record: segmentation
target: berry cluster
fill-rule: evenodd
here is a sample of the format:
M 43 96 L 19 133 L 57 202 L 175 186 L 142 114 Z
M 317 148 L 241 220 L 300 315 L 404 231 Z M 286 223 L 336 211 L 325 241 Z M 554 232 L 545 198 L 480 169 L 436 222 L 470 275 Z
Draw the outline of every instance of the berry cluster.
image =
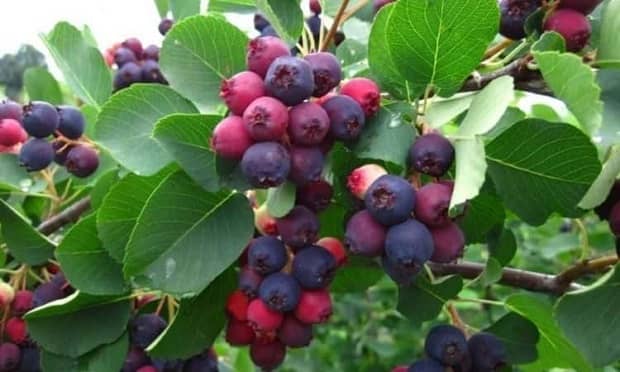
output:
M 226 308 L 229 320 L 226 332 L 226 339 L 229 344 L 236 346 L 250 345 L 250 357 L 256 365 L 266 370 L 274 369 L 284 361 L 287 348 L 301 348 L 309 345 L 313 337 L 313 325 L 327 322 L 332 313 L 332 304 L 328 286 L 331 282 L 337 268 L 345 263 L 346 257 L 342 244 L 336 238 L 324 238 L 318 241 L 318 220 L 315 215 L 304 207 L 297 207 L 285 217 L 277 220 L 277 227 L 281 234 L 281 239 L 271 236 L 258 237 L 251 242 L 242 260 L 243 265 L 239 274 L 239 289 L 229 296 Z
M 468 341 L 460 329 L 450 325 L 439 325 L 431 329 L 425 340 L 425 351 L 427 358 L 415 362 L 409 366 L 401 366 L 394 368 L 392 372 L 444 372 L 448 368 L 454 371 L 469 372 L 492 372 L 499 371 L 508 365 L 506 350 L 502 342 L 496 337 L 489 333 L 481 332 L 471 336 Z
M 141 42 L 136 38 L 129 38 L 119 44 L 114 45 L 112 48 L 107 49 L 105 55 L 106 63 L 110 66 L 116 65 L 116 69 L 113 82 L 115 91 L 128 87 L 134 83 L 153 83 L 168 84 L 160 70 L 159 63 L 159 54 L 160 48 L 156 45 L 150 45 L 144 48 Z M 160 30 L 163 25 L 160 24 Z
M 71 106 L 60 106 L 56 107 L 46 102 L 40 101 L 32 102 L 22 107 L 14 102 L 6 101 L 0 104 L 0 144 L 5 152 L 19 152 L 19 163 L 29 171 L 37 171 L 45 169 L 54 161 L 58 164 L 64 166 L 72 174 L 78 177 L 88 177 L 96 170 L 99 164 L 98 152 L 86 140 L 82 140 L 85 127 L 85 120 L 80 110 Z M 47 140 L 50 136 L 55 138 L 51 141 Z
M 416 190 L 406 179 L 395 175 L 390 175 L 379 165 L 369 164 L 356 169 L 349 175 L 347 185 L 353 195 L 364 201 L 365 209 L 354 214 L 347 223 L 345 237 L 345 245 L 351 253 L 368 257 L 381 257 L 384 269 L 393 280 L 400 284 L 408 284 L 428 260 L 446 263 L 454 260 L 462 255 L 465 241 L 461 228 L 447 215 L 453 188 L 453 181 L 439 181 L 428 183 Z M 450 142 L 444 137 L 435 133 L 429 133 L 417 138 L 410 150 L 410 160 L 412 168 L 416 171 L 434 177 L 442 177 L 450 167 L 454 159 L 454 150 Z
M 554 7 L 547 13 L 543 27 L 545 31 L 554 31 L 558 33 L 565 39 L 567 51 L 577 52 L 583 49 L 587 44 L 591 35 L 591 26 L 586 16 L 600 3 L 600 0 L 560 0 L 556 7 Z M 500 0 L 500 7 L 501 14 L 500 33 L 504 36 L 511 39 L 520 39 L 526 36 L 525 27 L 524 27 L 528 17 L 538 10 L 545 3 L 541 0 Z
M 340 63 L 333 54 L 325 52 L 308 54 L 303 58 L 291 56 L 288 46 L 278 38 L 264 35 L 251 41 L 248 48 L 247 61 L 248 71 L 243 71 L 222 82 L 220 94 L 231 113 L 214 128 L 211 145 L 217 155 L 240 162 L 241 170 L 251 185 L 256 188 L 276 187 L 288 179 L 300 187 L 320 181 L 324 163 L 324 156 L 335 140 L 347 142 L 355 141 L 360 135 L 367 118 L 378 111 L 380 103 L 380 90 L 374 82 L 365 78 L 356 78 L 348 81 L 340 88 L 340 94 L 330 94 L 341 83 L 342 75 Z

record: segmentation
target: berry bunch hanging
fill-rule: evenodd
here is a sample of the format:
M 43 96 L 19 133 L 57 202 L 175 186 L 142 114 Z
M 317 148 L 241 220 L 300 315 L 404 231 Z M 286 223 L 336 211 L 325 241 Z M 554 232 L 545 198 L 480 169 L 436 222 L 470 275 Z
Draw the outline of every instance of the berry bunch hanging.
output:
M 110 67 L 115 66 L 113 85 L 115 91 L 128 87 L 132 84 L 137 83 L 152 83 L 167 84 L 166 80 L 162 74 L 159 65 L 159 54 L 160 48 L 156 45 L 150 45 L 144 48 L 140 40 L 136 38 L 129 38 L 121 43 L 114 46 L 106 51 L 106 61 Z

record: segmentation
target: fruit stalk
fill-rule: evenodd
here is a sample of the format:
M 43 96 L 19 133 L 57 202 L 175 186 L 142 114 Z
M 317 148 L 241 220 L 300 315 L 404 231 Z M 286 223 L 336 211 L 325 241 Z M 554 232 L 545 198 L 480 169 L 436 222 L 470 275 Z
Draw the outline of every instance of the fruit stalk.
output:
M 328 33 L 324 39 L 319 51 L 323 51 L 327 49 L 327 47 L 335 35 L 338 28 L 341 23 L 345 11 L 348 5 L 349 0 L 343 0 L 334 19 L 333 23 Z

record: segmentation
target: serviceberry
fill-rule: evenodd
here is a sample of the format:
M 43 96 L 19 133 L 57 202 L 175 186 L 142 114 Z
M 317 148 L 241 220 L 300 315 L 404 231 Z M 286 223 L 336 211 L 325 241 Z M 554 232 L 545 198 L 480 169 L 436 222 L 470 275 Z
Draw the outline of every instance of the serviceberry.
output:
M 56 108 L 47 102 L 36 101 L 24 106 L 23 121 L 23 127 L 29 135 L 38 138 L 44 138 L 50 136 L 58 127 L 60 119 Z
M 434 248 L 431 234 L 425 226 L 419 222 L 411 219 L 400 224 L 390 227 L 386 235 L 385 248 L 386 258 L 395 266 L 413 275 L 417 274 L 425 262 L 431 258 Z
M 310 10 L 312 13 L 316 14 L 320 14 L 322 10 L 322 8 L 319 0 L 310 0 L 309 4 Z
M 66 161 L 66 158 L 69 152 L 75 145 L 67 145 L 64 141 L 60 140 L 56 140 L 51 143 L 55 153 L 54 157 L 54 161 L 59 165 L 64 165 Z
M 160 316 L 156 314 L 139 314 L 129 322 L 129 333 L 131 344 L 144 349 L 150 345 L 164 330 L 167 326 L 167 322 Z
M 286 132 L 289 119 L 288 110 L 285 105 L 278 100 L 271 97 L 260 97 L 249 104 L 243 113 L 243 122 L 247 131 L 252 138 L 257 141 L 277 141 L 281 139 Z
M 612 208 L 608 218 L 610 228 L 612 232 L 615 236 L 620 236 L 620 202 L 617 202 L 613 208 Z
M 158 62 L 154 60 L 145 60 L 141 66 L 141 82 L 166 84 L 167 82 L 162 73 L 161 72 L 160 67 Z
M 385 225 L 394 225 L 402 222 L 408 219 L 415 206 L 416 196 L 415 191 L 409 183 L 403 178 L 393 175 L 383 175 L 374 181 L 368 189 L 365 195 L 364 201 L 366 208 L 375 220 Z
M 362 108 L 366 116 L 372 116 L 379 110 L 380 104 L 380 90 L 377 84 L 373 81 L 367 78 L 363 78 L 354 78 L 343 84 L 340 90 L 340 94 L 348 96 L 354 99 Z
M 62 289 L 62 286 L 56 283 L 52 282 L 47 282 L 42 284 L 35 288 L 33 292 L 33 307 L 36 308 L 40 306 L 44 305 L 55 300 L 62 299 L 65 295 Z
M 481 332 L 472 336 L 467 343 L 472 362 L 473 370 L 481 372 L 492 372 L 500 370 L 503 367 L 507 365 L 507 355 L 506 350 L 502 342 L 495 336 L 489 333 Z
M 465 336 L 461 330 L 451 325 L 439 325 L 432 328 L 426 337 L 425 346 L 425 350 L 428 356 L 434 359 L 444 365 L 449 366 L 454 366 L 460 363 L 468 352 L 468 345 Z
M 279 366 L 284 360 L 286 353 L 286 349 L 285 345 L 278 341 L 265 344 L 255 342 L 250 347 L 250 356 L 254 364 L 266 371 L 272 370 Z
M 257 273 L 264 275 L 270 274 L 281 270 L 286 264 L 288 257 L 286 249 L 283 242 L 275 237 L 263 236 L 253 240 L 249 248 L 249 266 Z
M 158 29 L 161 35 L 166 35 L 167 33 L 172 27 L 174 23 L 175 22 L 171 19 L 165 18 L 164 19 L 163 18 L 158 26 Z
M 296 145 L 309 146 L 320 145 L 327 135 L 330 128 L 330 120 L 324 109 L 318 104 L 310 102 L 305 102 L 291 108 L 289 112 L 289 124 L 287 129 L 290 141 Z
M 242 346 L 249 345 L 254 342 L 255 336 L 254 330 L 252 328 L 248 323 L 243 321 L 239 321 L 235 319 L 229 319 L 226 330 L 225 337 L 226 341 L 231 345 L 236 346 Z
M 122 67 L 128 63 L 137 63 L 138 59 L 134 52 L 130 49 L 126 47 L 121 47 L 116 49 L 114 53 L 114 61 L 120 69 Z
M 295 317 L 304 323 L 311 324 L 325 323 L 332 316 L 332 301 L 329 292 L 325 289 L 319 289 L 321 290 L 303 291 L 302 292 L 299 303 L 294 313 Z
M 351 141 L 357 139 L 361 133 L 365 123 L 365 115 L 360 105 L 350 97 L 341 95 L 337 95 L 326 100 L 322 105 L 330 119 L 330 134 L 336 139 L 344 141 Z
M 297 57 L 289 56 L 282 56 L 275 59 L 268 69 L 265 79 L 265 86 L 267 91 L 274 97 L 278 99 L 287 105 L 292 106 L 299 104 L 310 97 L 314 90 L 314 79 L 312 69 L 309 63 L 305 60 Z
M 136 347 L 131 347 L 128 352 L 126 357 L 122 368 L 122 372 L 133 372 L 146 365 L 150 362 L 149 358 L 142 348 Z
M 411 166 L 417 171 L 435 177 L 441 177 L 449 170 L 454 160 L 454 148 L 450 142 L 446 138 L 439 134 L 435 133 L 429 133 L 417 138 L 410 149 L 410 160 Z
M 58 131 L 65 137 L 71 139 L 77 139 L 81 137 L 84 132 L 85 124 L 85 120 L 83 115 L 81 111 L 75 107 L 69 106 L 59 106 L 58 109 L 59 116 L 59 120 Z
M 286 244 L 294 248 L 298 249 L 315 242 L 318 238 L 319 226 L 319 220 L 315 213 L 303 206 L 296 206 L 284 217 L 276 219 L 278 230 L 282 240 Z
M 296 193 L 296 202 L 298 205 L 302 205 L 317 213 L 327 209 L 333 196 L 333 189 L 331 185 L 324 180 L 320 180 L 311 182 L 297 188 Z
M 15 102 L 8 100 L 0 101 L 0 119 L 12 119 L 17 121 L 22 122 L 23 118 L 23 111 L 22 106 Z
M 265 91 L 263 79 L 258 75 L 251 71 L 243 71 L 233 76 L 229 79 L 223 80 L 220 87 L 220 96 L 233 114 L 241 116 L 250 104 L 257 99 L 265 95 Z
M 264 78 L 272 63 L 278 57 L 290 55 L 289 47 L 285 42 L 278 38 L 273 36 L 257 37 L 251 41 L 248 46 L 247 59 L 247 65 L 249 70 L 254 72 Z
M 292 265 L 292 275 L 298 281 L 302 288 L 310 290 L 324 288 L 332 282 L 337 266 L 336 259 L 326 250 L 319 246 L 310 246 L 296 253 Z
M 372 183 L 388 172 L 382 167 L 376 164 L 368 164 L 354 169 L 347 178 L 347 187 L 352 194 L 358 198 L 364 200 L 366 192 Z
M 183 366 L 183 372 L 218 372 L 218 366 L 217 357 L 212 350 L 209 350 L 197 355 L 192 357 L 186 361 Z
M 236 160 L 240 160 L 246 151 L 254 142 L 246 130 L 241 117 L 232 115 L 225 118 L 217 124 L 213 132 L 211 140 L 211 146 L 216 154 L 224 158 Z
M 266 203 L 258 208 L 254 208 L 254 217 L 255 227 L 262 235 L 266 235 L 277 236 L 278 234 L 276 219 L 270 215 Z
M 251 298 L 254 298 L 258 296 L 258 291 L 261 283 L 263 279 L 263 277 L 250 267 L 245 267 L 240 270 L 238 288 L 248 296 Z
M 499 4 L 501 16 L 500 25 L 500 34 L 511 39 L 516 40 L 524 38 L 526 34 L 524 26 L 527 18 L 537 10 L 542 4 L 542 0 L 501 0 Z
M 5 307 L 12 303 L 15 297 L 15 291 L 12 286 L 5 282 L 0 280 L 0 305 L 1 307 Z
M 54 159 L 55 153 L 52 144 L 43 139 L 36 138 L 32 138 L 24 144 L 21 148 L 19 156 L 19 161 L 20 165 L 25 167 L 27 171 L 38 171 L 44 169 L 51 164 Z
M 8 319 L 5 325 L 5 333 L 10 341 L 18 345 L 23 343 L 27 338 L 27 331 L 26 322 L 22 319 L 18 317 L 13 317 Z
M 561 0 L 559 3 L 559 8 L 563 9 L 563 8 L 575 10 L 580 12 L 585 15 L 590 14 L 601 2 L 601 0 Z
M 141 67 L 137 63 L 129 62 L 122 66 L 117 72 L 114 78 L 114 87 L 116 91 L 127 87 L 134 83 L 142 81 L 142 71 Z
M 353 215 L 347 224 L 345 234 L 345 244 L 347 248 L 351 253 L 368 257 L 378 257 L 383 254 L 387 230 L 386 227 L 377 222 L 367 210 L 362 210 Z
M 433 239 L 434 249 L 431 259 L 432 262 L 446 263 L 451 262 L 460 257 L 462 257 L 465 243 L 465 238 L 462 231 L 458 225 L 453 222 L 449 222 L 448 224 L 440 227 L 431 228 L 430 231 Z
M 251 301 L 248 308 L 248 321 L 251 327 L 256 330 L 265 332 L 274 331 L 279 328 L 283 320 L 283 316 L 281 312 L 271 309 L 264 301 L 258 298 Z
M 291 161 L 289 153 L 281 144 L 274 142 L 261 142 L 250 146 L 244 154 L 241 161 L 241 169 L 250 184 L 256 188 L 262 188 L 275 187 L 283 183 L 288 177 L 291 167 Z
M 11 304 L 11 309 L 15 315 L 21 316 L 33 308 L 33 292 L 26 290 L 19 290 L 15 292 L 14 298 Z
M 264 16 L 258 13 L 255 13 L 253 19 L 254 27 L 256 31 L 260 32 L 266 27 L 270 25 L 270 24 Z
M 18 346 L 9 342 L 5 342 L 0 345 L 0 371 L 7 372 L 15 371 L 20 364 L 21 354 L 20 350 Z
M 0 146 L 11 147 L 16 145 L 19 143 L 23 142 L 24 136 L 24 131 L 20 122 L 14 119 L 0 119 Z
M 448 213 L 452 192 L 452 188 L 448 185 L 443 183 L 428 183 L 416 191 L 416 203 L 414 211 L 417 220 L 430 227 L 437 227 L 444 226 L 450 223 L 450 219 Z
M 407 286 L 411 284 L 415 276 L 421 268 L 413 268 L 403 267 L 399 265 L 395 262 L 392 262 L 388 257 L 384 255 L 381 259 L 381 263 L 384 271 L 394 282 L 401 286 Z
M 287 346 L 293 348 L 299 348 L 308 346 L 313 338 L 313 328 L 311 324 L 307 324 L 302 322 L 292 315 L 286 315 L 278 332 L 278 339 Z
M 17 371 L 22 372 L 41 372 L 40 359 L 40 351 L 37 346 L 25 345 L 20 350 L 20 354 L 21 354 L 19 367 L 18 367 Z
M 316 242 L 316 245 L 321 247 L 328 251 L 335 258 L 337 266 L 340 267 L 346 263 L 347 259 L 346 251 L 342 242 L 336 238 L 332 237 L 323 237 Z
M 411 364 L 407 370 L 407 372 L 445 372 L 445 367 L 440 363 L 432 359 L 424 359 Z
M 566 41 L 566 49 L 571 52 L 577 52 L 584 48 L 589 41 L 592 31 L 591 26 L 587 18 L 580 12 L 570 9 L 558 9 L 551 14 L 545 21 L 544 28 L 547 31 L 554 31 L 560 34 Z
M 244 292 L 240 290 L 236 290 L 229 295 L 227 301 L 226 306 L 226 310 L 229 315 L 234 318 L 240 321 L 247 321 L 247 312 L 250 300 L 250 297 Z
M 285 273 L 277 272 L 266 277 L 262 282 L 259 289 L 259 297 L 267 306 L 273 310 L 284 312 L 292 311 L 298 304 L 301 292 L 301 288 L 295 279 L 290 275 Z
M 312 71 L 314 82 L 314 89 L 312 95 L 315 97 L 321 97 L 323 96 L 336 87 L 337 87 L 342 79 L 342 72 L 340 63 L 332 53 L 324 52 L 307 54 L 304 58 L 310 65 Z
M 156 45 L 151 44 L 145 48 L 142 55 L 143 59 L 148 60 L 158 61 L 159 59 L 160 48 Z
M 320 180 L 325 161 L 322 151 L 317 147 L 292 147 L 289 151 L 291 159 L 291 167 L 289 175 L 289 179 L 298 186 L 302 186 L 310 182 L 315 182 Z
M 142 44 L 139 39 L 138 39 L 134 37 L 127 39 L 121 43 L 122 47 L 124 47 L 129 49 L 133 52 L 136 57 L 142 56 L 143 52 L 143 48 Z
M 91 147 L 83 145 L 77 145 L 68 152 L 65 162 L 65 166 L 69 172 L 77 177 L 84 178 L 93 174 L 97 169 L 99 165 L 99 157 L 97 152 Z

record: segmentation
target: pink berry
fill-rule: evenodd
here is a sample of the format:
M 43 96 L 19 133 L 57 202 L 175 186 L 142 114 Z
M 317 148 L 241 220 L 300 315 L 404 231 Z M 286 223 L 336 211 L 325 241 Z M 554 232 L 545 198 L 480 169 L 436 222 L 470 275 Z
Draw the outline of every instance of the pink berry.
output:
M 25 132 L 21 125 L 17 120 L 13 119 L 0 119 L 0 145 L 7 147 L 11 147 L 23 141 Z
M 21 356 L 21 352 L 19 347 L 11 342 L 5 342 L 0 345 L 0 371 L 15 371 L 18 367 L 20 363 Z
M 580 12 L 585 15 L 590 14 L 601 2 L 601 0 L 561 0 L 559 4 L 559 8 L 563 8 L 575 10 Z
M 350 97 L 360 104 L 366 116 L 372 116 L 379 110 L 380 104 L 380 90 L 377 84 L 372 80 L 365 78 L 355 78 L 348 81 L 341 87 L 340 92 L 342 94 Z
M 15 294 L 14 288 L 5 282 L 1 281 L 0 282 L 0 307 L 4 307 L 8 305 L 13 301 Z
M 611 231 L 617 236 L 620 236 L 620 202 L 617 202 L 612 208 L 608 219 Z
M 319 0 L 310 0 L 309 6 L 312 13 L 316 14 L 320 14 L 322 12 L 322 8 Z
M 290 50 L 286 43 L 277 37 L 269 36 L 255 38 L 249 43 L 247 55 L 247 65 L 249 70 L 256 73 L 262 78 L 264 78 L 270 66 L 275 59 L 282 56 L 290 56 Z
M 20 316 L 24 314 L 33 308 L 33 293 L 28 290 L 20 290 L 15 293 L 14 299 L 11 305 L 13 313 Z
M 281 139 L 286 132 L 289 118 L 287 107 L 278 100 L 271 97 L 260 97 L 252 102 L 246 109 L 243 114 L 243 123 L 251 138 L 257 141 L 276 141 Z
M 261 234 L 265 235 L 278 236 L 278 231 L 276 221 L 274 217 L 269 214 L 266 204 L 264 204 L 260 207 L 254 209 L 254 219 L 256 228 Z
M 450 219 L 448 215 L 448 211 L 452 192 L 452 188 L 448 185 L 441 183 L 429 183 L 420 188 L 417 192 L 416 203 L 414 211 L 417 219 L 429 227 L 437 227 L 444 226 L 450 223 Z
M 347 178 L 347 187 L 352 194 L 363 201 L 366 191 L 374 181 L 383 175 L 387 174 L 387 171 L 381 166 L 374 164 L 368 164 L 354 169 Z
M 443 227 L 431 228 L 430 231 L 433 239 L 434 249 L 431 259 L 432 262 L 446 263 L 451 262 L 462 256 L 465 243 L 465 238 L 460 228 L 457 224 L 451 222 Z
M 253 342 L 255 338 L 255 334 L 253 330 L 247 322 L 239 321 L 235 319 L 230 319 L 227 325 L 225 337 L 227 342 L 231 345 L 236 346 L 240 346 L 249 345 Z
M 274 331 L 281 325 L 283 318 L 282 313 L 272 310 L 260 299 L 255 299 L 250 302 L 247 315 L 249 323 L 253 329 L 260 331 Z
M 240 321 L 247 321 L 247 316 L 250 299 L 245 293 L 240 290 L 237 290 L 229 295 L 226 306 L 226 310 L 231 316 Z
M 321 246 L 333 255 L 336 260 L 336 262 L 339 267 L 344 265 L 346 263 L 347 259 L 346 251 L 342 243 L 339 239 L 332 237 L 325 237 L 317 241 L 316 245 Z
M 253 143 L 253 142 L 249 134 L 246 130 L 241 117 L 237 116 L 229 116 L 220 121 L 215 128 L 211 140 L 211 146 L 216 154 L 224 158 L 238 160 L 242 158 L 245 152 Z
M 554 31 L 560 34 L 565 39 L 567 50 L 571 52 L 578 52 L 586 46 L 591 36 L 591 26 L 587 18 L 582 14 L 577 11 L 570 9 L 559 9 L 553 13 L 547 19 L 544 25 L 544 29 L 548 31 Z
M 319 104 L 308 102 L 294 106 L 289 112 L 289 121 L 288 132 L 290 140 L 295 144 L 305 146 L 312 146 L 321 144 L 329 132 L 330 122 L 328 115 Z
M 286 349 L 285 345 L 278 341 L 274 341 L 266 344 L 255 342 L 250 347 L 250 356 L 254 364 L 266 371 L 271 371 L 280 365 L 284 360 L 286 353 Z
M 232 113 L 239 116 L 243 115 L 244 110 L 256 99 L 265 95 L 265 90 L 263 81 L 261 77 L 255 73 L 250 71 L 243 71 L 231 77 L 230 79 L 221 81 L 220 96 L 225 102 Z
M 362 210 L 353 215 L 347 224 L 345 235 L 345 245 L 351 253 L 368 257 L 377 257 L 382 255 L 384 251 L 385 242 L 387 231 L 386 227 L 375 220 L 368 211 Z
M 158 372 L 157 368 L 151 365 L 146 365 L 148 366 L 143 366 L 137 369 L 136 372 Z
M 295 311 L 295 316 L 301 321 L 305 323 L 312 324 L 324 323 L 329 319 L 332 313 L 332 304 L 329 292 L 325 289 L 319 289 L 321 290 L 305 291 L 302 292 L 299 303 Z
M 10 341 L 16 344 L 22 344 L 27 338 L 27 329 L 25 321 L 22 318 L 14 317 L 9 319 L 6 323 L 5 328 L 5 332 L 7 336 Z
M 408 366 L 404 365 L 402 366 L 397 366 L 393 368 L 391 372 L 408 372 L 409 368 Z
M 143 52 L 143 48 L 142 44 L 139 39 L 133 37 L 125 40 L 121 45 L 126 48 L 130 49 L 134 54 L 136 56 L 142 56 Z

